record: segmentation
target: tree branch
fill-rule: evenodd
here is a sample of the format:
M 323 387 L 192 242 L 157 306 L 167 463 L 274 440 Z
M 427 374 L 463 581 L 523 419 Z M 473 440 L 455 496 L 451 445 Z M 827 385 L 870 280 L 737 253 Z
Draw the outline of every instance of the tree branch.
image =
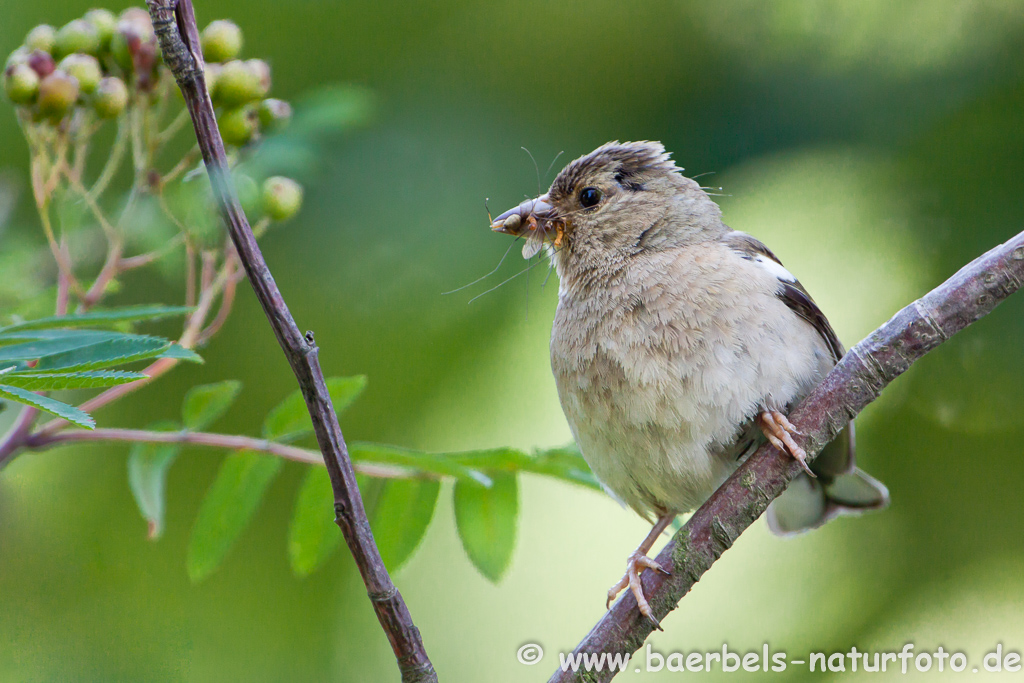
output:
M 354 470 L 325 383 L 312 333 L 301 334 L 266 264 L 232 186 L 227 160 L 212 104 L 207 94 L 199 36 L 191 0 L 146 0 L 166 63 L 175 76 L 188 108 L 215 196 L 237 252 L 258 299 L 291 366 L 306 402 L 334 490 L 336 519 L 358 567 L 381 625 L 388 637 L 398 662 L 403 682 L 437 681 L 437 677 L 404 601 L 387 572 L 373 538 L 356 483 Z
M 818 453 L 856 415 L 879 396 L 881 391 L 922 356 L 989 312 L 1020 287 L 1024 276 L 1024 232 L 972 261 L 937 288 L 898 312 L 895 316 L 851 349 L 829 374 L 788 417 L 804 435 L 798 439 L 809 455 Z M 802 469 L 793 459 L 767 445 L 761 447 L 698 509 L 659 554 L 656 561 L 672 573 L 669 577 L 653 571 L 643 573 L 643 589 L 658 620 L 662 620 L 731 544 L 756 519 Z M 577 647 L 575 653 L 632 653 L 639 649 L 655 626 L 639 613 L 633 594 L 627 590 Z M 610 680 L 616 672 L 557 671 L 548 682 Z

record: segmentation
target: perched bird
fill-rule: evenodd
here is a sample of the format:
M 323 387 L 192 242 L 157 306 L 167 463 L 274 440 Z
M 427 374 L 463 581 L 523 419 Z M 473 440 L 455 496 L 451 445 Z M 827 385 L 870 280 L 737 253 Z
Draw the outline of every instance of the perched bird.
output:
M 608 603 L 628 585 L 642 613 L 655 620 L 638 581 L 643 569 L 666 571 L 646 555 L 678 514 L 694 510 L 765 440 L 799 461 L 806 470 L 766 512 L 771 530 L 784 535 L 816 527 L 837 515 L 884 507 L 889 497 L 884 485 L 855 467 L 852 422 L 811 464 L 792 436 L 796 430 L 785 416 L 845 354 L 831 325 L 799 282 L 760 241 L 723 224 L 719 206 L 691 179 L 684 177 L 659 142 L 608 143 L 566 165 L 547 192 L 494 218 L 491 229 L 525 239 L 524 257 L 547 249 L 561 283 L 550 343 L 551 363 L 562 408 L 582 454 L 607 492 L 653 523 L 652 532 L 628 558 L 626 575 L 608 592 Z

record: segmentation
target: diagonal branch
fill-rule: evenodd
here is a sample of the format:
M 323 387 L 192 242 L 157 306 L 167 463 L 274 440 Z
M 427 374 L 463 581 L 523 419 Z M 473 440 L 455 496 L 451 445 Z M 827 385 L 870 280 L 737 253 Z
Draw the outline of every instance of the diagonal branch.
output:
M 811 394 L 788 417 L 805 436 L 798 439 L 809 454 L 816 454 L 856 415 L 879 396 L 881 391 L 922 356 L 989 312 L 1020 287 L 1024 277 L 1024 232 L 972 261 L 937 288 L 898 312 L 894 317 L 852 348 Z M 649 571 L 643 574 L 643 589 L 658 620 L 662 620 L 731 544 L 756 519 L 802 469 L 797 463 L 766 444 L 747 460 L 689 519 L 657 557 L 657 562 L 671 571 L 670 577 Z M 655 626 L 640 614 L 631 592 L 627 591 L 576 648 L 575 653 L 632 653 L 639 649 Z M 548 683 L 568 681 L 609 681 L 616 672 L 586 672 L 556 671 Z
M 146 0 L 166 63 L 175 76 L 188 108 L 217 203 L 248 278 L 298 381 L 312 419 L 314 430 L 328 470 L 334 491 L 336 520 L 357 565 L 378 618 L 392 646 L 404 681 L 436 681 L 437 677 L 404 601 L 387 572 L 375 543 L 357 487 L 353 467 L 325 383 L 312 333 L 302 334 L 291 315 L 263 257 L 232 185 L 226 156 L 212 105 L 207 92 L 199 36 L 191 0 Z

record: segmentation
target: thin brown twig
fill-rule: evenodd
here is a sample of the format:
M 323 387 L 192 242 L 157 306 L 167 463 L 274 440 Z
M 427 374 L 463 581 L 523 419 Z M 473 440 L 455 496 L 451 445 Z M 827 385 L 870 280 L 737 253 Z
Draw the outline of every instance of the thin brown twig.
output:
M 191 0 L 180 0 L 166 4 L 161 0 L 146 0 L 166 63 L 175 76 L 187 104 L 215 196 L 241 262 L 301 388 L 330 477 L 335 497 L 335 517 L 359 570 L 380 623 L 389 639 L 404 682 L 437 681 L 437 677 L 405 602 L 389 576 L 376 546 L 357 486 L 353 466 L 327 390 L 312 333 L 301 334 L 269 270 L 234 191 L 223 143 L 206 87 L 199 37 Z
M 107 160 L 97 179 L 90 188 L 88 194 L 94 199 L 102 195 L 120 167 L 127 147 L 129 135 L 127 115 L 121 115 L 118 120 L 118 129 L 113 147 Z
M 221 298 L 221 304 L 215 317 L 211 322 L 200 334 L 197 340 L 197 345 L 203 345 L 219 331 L 225 323 L 232 309 L 237 288 L 237 283 L 245 276 L 244 271 L 233 271 L 237 264 L 237 257 L 232 254 L 228 254 L 225 265 L 229 268 L 229 274 Z
M 177 431 L 159 431 L 132 429 L 99 428 L 94 430 L 74 429 L 51 434 L 35 434 L 26 439 L 23 446 L 35 450 L 41 450 L 58 445 L 79 442 L 90 442 L 103 441 L 139 443 L 165 443 L 201 446 L 231 450 L 247 450 L 265 453 L 304 464 L 324 466 L 324 460 L 319 452 L 269 440 L 241 435 L 233 435 L 183 430 Z M 355 463 L 356 470 L 368 476 L 383 478 L 409 478 L 410 471 L 397 467 L 368 463 Z
M 851 349 L 810 395 L 788 416 L 802 435 L 797 440 L 811 459 L 911 364 L 970 324 L 986 315 L 1024 283 L 1024 232 L 969 263 L 941 285 L 908 306 Z M 796 461 L 767 445 L 761 447 L 697 510 L 655 559 L 671 573 L 645 572 L 642 578 L 643 591 L 658 621 L 662 620 L 731 544 L 756 519 L 802 469 Z M 634 595 L 627 590 L 577 647 L 573 654 L 631 653 L 640 648 L 655 625 L 639 613 Z M 617 672 L 576 671 L 556 671 L 549 682 L 586 681 L 590 683 L 610 680 Z

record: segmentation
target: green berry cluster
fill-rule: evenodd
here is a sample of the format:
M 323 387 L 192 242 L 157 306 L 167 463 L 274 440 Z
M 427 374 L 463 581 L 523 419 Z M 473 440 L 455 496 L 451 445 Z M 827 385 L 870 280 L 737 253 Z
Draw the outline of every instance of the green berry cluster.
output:
M 271 85 L 271 69 L 263 59 L 239 59 L 244 40 L 241 29 L 233 22 L 226 20 L 216 20 L 206 26 L 201 35 L 201 46 L 206 64 L 206 82 L 212 101 L 218 112 L 218 122 L 223 140 L 229 146 L 243 147 L 257 139 L 261 134 L 281 129 L 287 124 L 291 116 L 291 106 L 283 100 L 267 98 Z
M 122 117 L 123 128 L 130 128 L 135 162 L 147 171 L 135 175 L 147 179 L 149 191 L 159 191 L 169 180 L 181 177 L 198 156 L 195 148 L 166 176 L 153 168 L 157 152 L 189 118 L 184 110 L 165 128 L 163 119 L 171 99 L 180 93 L 168 68 L 164 65 L 149 13 L 135 6 L 117 15 L 105 9 L 93 9 L 58 29 L 46 24 L 35 26 L 7 59 L 2 74 L 4 91 L 15 106 L 30 144 L 43 159 L 58 160 L 73 145 L 77 155 L 85 150 L 85 143 L 103 120 Z M 240 59 L 244 36 L 234 21 L 218 20 L 208 24 L 201 34 L 207 88 L 217 116 L 222 138 L 231 151 L 232 167 L 240 163 L 256 149 L 261 136 L 285 127 L 292 116 L 288 102 L 268 97 L 271 86 L 271 67 L 262 59 Z M 248 194 L 247 210 L 261 218 L 261 224 L 289 219 L 300 209 L 303 189 L 294 180 L 274 176 L 261 184 L 237 172 L 239 194 Z M 57 160 L 56 171 L 40 189 L 40 197 L 48 197 L 68 174 Z M 66 168 L 73 174 L 82 172 L 83 163 L 68 162 Z M 103 186 L 112 174 L 104 174 Z M 146 113 L 136 117 L 129 112 Z
M 89 111 L 101 119 L 116 118 L 127 108 L 134 91 L 148 92 L 153 89 L 159 77 L 160 52 L 148 13 L 140 8 L 130 8 L 117 15 L 105 9 L 94 9 L 58 29 L 46 24 L 38 25 L 28 33 L 23 44 L 8 56 L 3 73 L 3 87 L 10 100 L 36 122 L 58 123 L 80 110 Z

